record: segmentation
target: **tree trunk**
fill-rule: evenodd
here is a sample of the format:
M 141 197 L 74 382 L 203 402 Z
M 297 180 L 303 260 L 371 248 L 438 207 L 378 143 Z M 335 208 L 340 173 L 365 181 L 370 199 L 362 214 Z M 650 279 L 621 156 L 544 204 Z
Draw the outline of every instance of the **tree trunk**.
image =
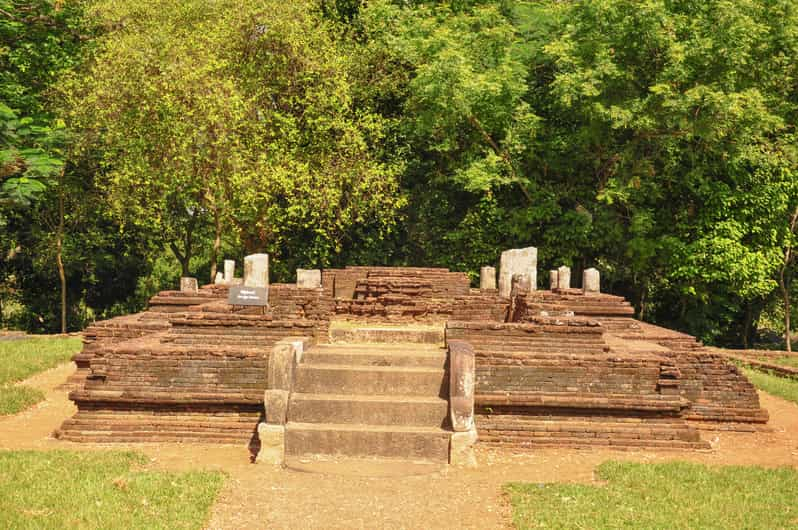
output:
M 180 250 L 175 243 L 169 243 L 170 248 L 177 259 L 181 267 L 181 275 L 184 277 L 188 277 L 190 273 L 189 267 L 191 255 L 188 251 L 184 254 Z
M 640 298 L 640 306 L 639 317 L 638 317 L 640 321 L 644 321 L 645 317 L 646 309 L 647 287 L 647 285 L 645 285 L 642 290 Z
M 61 326 L 61 334 L 67 333 L 67 286 L 64 266 L 62 257 L 63 249 L 65 207 L 64 202 L 64 170 L 62 169 L 59 180 L 59 217 L 57 233 L 57 250 L 56 259 L 60 281 L 61 295 L 61 312 L 60 316 Z
M 221 238 L 222 228 L 221 221 L 218 209 L 214 209 L 215 237 L 212 249 L 211 256 L 210 283 L 214 283 L 217 271 L 219 250 L 221 245 Z
M 784 260 L 780 270 L 779 281 L 779 285 L 781 289 L 784 306 L 784 316 L 785 332 L 786 348 L 788 352 L 792 352 L 791 337 L 791 304 L 789 288 L 789 283 L 785 277 L 788 268 L 793 258 L 792 249 L 792 237 L 796 230 L 798 223 L 798 208 L 797 206 L 790 219 L 787 246 L 784 255 Z
M 784 280 L 784 272 L 782 271 L 780 278 L 780 287 L 782 291 L 782 295 L 784 307 L 784 318 L 785 332 L 786 348 L 788 352 L 792 352 L 791 341 L 791 305 L 789 289 Z
M 747 302 L 746 310 L 742 334 L 742 345 L 744 349 L 749 349 L 749 339 L 751 332 L 751 327 L 753 319 L 753 311 L 752 302 Z

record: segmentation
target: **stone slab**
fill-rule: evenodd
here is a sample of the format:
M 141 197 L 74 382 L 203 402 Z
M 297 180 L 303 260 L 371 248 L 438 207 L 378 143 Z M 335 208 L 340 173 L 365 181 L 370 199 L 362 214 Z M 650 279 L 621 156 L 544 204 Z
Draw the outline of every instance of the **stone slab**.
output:
M 232 282 L 235 276 L 235 260 L 224 260 L 224 281 L 228 283 Z
M 316 289 L 321 287 L 321 270 L 317 269 L 312 269 L 308 270 L 304 269 L 297 269 L 297 287 L 307 289 Z
M 558 277 L 557 287 L 562 290 L 570 288 L 571 280 L 571 268 L 566 266 L 562 266 L 557 269 Z
M 481 268 L 480 279 L 480 290 L 497 290 L 496 271 L 495 267 L 487 266 Z
M 499 287 L 499 295 L 505 297 L 509 297 L 511 292 L 513 275 L 518 274 L 525 274 L 529 275 L 532 286 L 532 290 L 534 290 L 537 282 L 537 248 L 533 247 L 528 247 L 521 249 L 513 249 L 502 252 L 500 262 Z
M 263 288 L 268 289 L 269 285 L 269 258 L 268 254 L 254 254 L 245 257 L 244 262 L 244 287 L 250 287 Z

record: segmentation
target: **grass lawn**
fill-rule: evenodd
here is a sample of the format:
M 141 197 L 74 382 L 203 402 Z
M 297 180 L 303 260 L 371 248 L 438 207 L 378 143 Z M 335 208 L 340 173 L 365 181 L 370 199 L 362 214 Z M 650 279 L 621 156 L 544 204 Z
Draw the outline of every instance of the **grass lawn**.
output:
M 789 468 L 769 469 L 750 467 L 711 467 L 688 463 L 643 464 L 637 463 L 606 462 L 598 467 L 597 476 L 608 484 L 600 486 L 572 484 L 512 484 L 505 487 L 512 505 L 514 522 L 517 528 L 607 529 L 626 528 L 691 529 L 695 528 L 710 529 L 795 528 L 798 524 L 798 471 Z
M 776 359 L 775 363 L 781 365 L 796 368 L 798 368 L 798 356 L 787 356 Z
M 49 369 L 69 360 L 73 354 L 81 349 L 81 339 L 74 337 L 48 337 L 16 340 L 0 340 L 0 416 L 16 413 L 40 401 L 44 398 L 43 394 L 38 390 L 14 384 L 27 378 L 36 373 Z
M 777 376 L 750 368 L 741 368 L 743 372 L 756 387 L 768 393 L 796 403 L 798 403 L 798 381 L 791 379 Z
M 136 529 L 145 528 L 184 529 L 202 528 L 207 522 L 209 511 L 225 480 L 221 472 L 202 472 L 196 471 L 181 473 L 135 470 L 147 460 L 143 455 L 128 452 L 12 451 L 0 451 L 0 528 L 29 529 L 92 528 Z

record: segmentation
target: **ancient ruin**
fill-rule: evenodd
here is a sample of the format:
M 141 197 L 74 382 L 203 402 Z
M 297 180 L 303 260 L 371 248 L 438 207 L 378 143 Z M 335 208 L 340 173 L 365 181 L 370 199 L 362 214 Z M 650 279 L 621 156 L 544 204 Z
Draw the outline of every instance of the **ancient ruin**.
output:
M 633 308 L 623 298 L 601 293 L 599 270 L 584 270 L 582 286 L 574 288 L 568 266 L 550 272 L 550 290 L 537 290 L 537 249 L 530 248 L 502 253 L 498 279 L 494 267 L 483 267 L 477 290 L 467 274 L 439 268 L 369 267 L 298 271 L 296 284 L 268 283 L 268 255 L 247 256 L 243 279 L 235 277 L 235 262 L 227 261 L 215 284 L 199 287 L 189 279 L 181 280 L 181 290 L 162 292 L 152 298 L 147 311 L 94 324 L 86 330 L 70 397 L 79 409 L 55 434 L 63 440 L 99 442 L 138 441 L 213 442 L 247 445 L 259 462 L 282 463 L 287 455 L 323 454 L 421 459 L 474 465 L 473 443 L 530 448 L 552 446 L 587 447 L 707 449 L 701 428 L 751 430 L 768 421 L 753 385 L 721 353 L 705 347 L 693 337 L 635 320 Z

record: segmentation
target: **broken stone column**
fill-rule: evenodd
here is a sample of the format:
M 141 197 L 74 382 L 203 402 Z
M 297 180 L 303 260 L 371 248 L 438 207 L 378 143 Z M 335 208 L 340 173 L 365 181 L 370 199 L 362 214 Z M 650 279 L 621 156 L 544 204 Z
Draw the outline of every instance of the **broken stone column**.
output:
M 600 293 L 600 274 L 598 270 L 594 268 L 590 268 L 583 271 L 583 293 Z
M 550 270 L 549 273 L 549 282 L 550 290 L 554 290 L 558 288 L 558 271 L 556 270 Z
M 297 287 L 307 289 L 316 289 L 321 287 L 321 269 L 315 269 L 307 270 L 305 269 L 297 269 L 296 273 L 297 275 Z
M 481 268 L 480 279 L 480 290 L 496 290 L 497 287 L 496 282 L 496 271 L 495 267 L 487 266 Z
M 531 284 L 531 290 L 536 289 L 537 277 L 537 249 L 534 247 L 529 247 L 522 249 L 513 249 L 502 252 L 500 262 L 499 287 L 499 295 L 505 297 L 510 297 L 512 286 L 512 277 L 516 274 L 525 274 L 529 276 Z
M 235 276 L 235 260 L 224 260 L 224 282 L 228 283 L 232 283 Z
M 264 423 L 258 424 L 258 435 L 261 445 L 256 460 L 257 463 L 282 466 L 285 460 L 285 425 L 276 425 Z
M 219 285 L 224 283 L 224 274 L 221 272 L 217 272 L 214 280 L 214 284 Z
M 571 278 L 571 271 L 569 267 L 565 266 L 562 266 L 557 270 L 558 276 L 557 288 L 562 290 L 570 288 Z
M 198 282 L 196 278 L 190 277 L 181 277 L 180 282 L 180 291 L 187 294 L 198 294 Z
M 268 254 L 254 254 L 245 257 L 244 262 L 244 287 L 269 288 L 269 258 Z

